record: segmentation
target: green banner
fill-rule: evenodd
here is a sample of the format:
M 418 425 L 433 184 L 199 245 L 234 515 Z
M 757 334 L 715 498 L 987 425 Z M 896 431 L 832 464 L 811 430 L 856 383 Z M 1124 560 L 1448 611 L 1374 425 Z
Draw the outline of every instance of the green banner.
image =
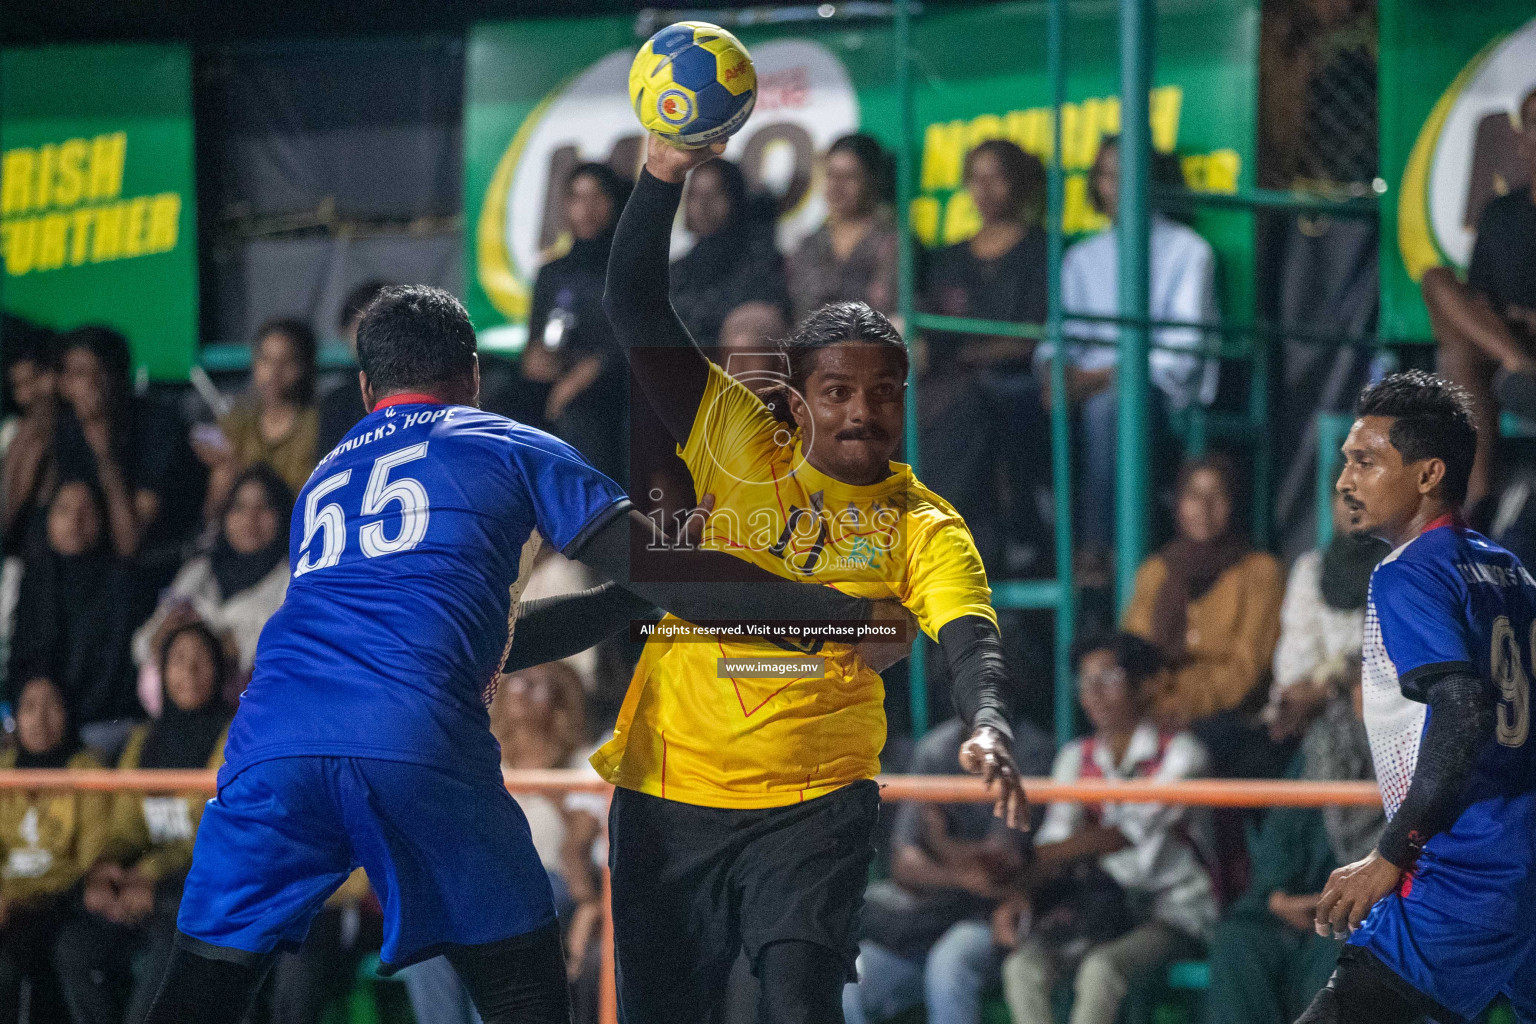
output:
M 184 46 L 105 45 L 7 49 L 0 56 L 0 240 L 6 270 L 0 280 L 5 310 L 58 330 L 96 322 L 119 329 L 130 339 L 136 363 L 158 378 L 185 379 L 197 347 L 197 276 L 190 57 Z
M 544 259 L 563 244 L 558 185 L 578 160 L 603 160 L 630 171 L 643 151 L 643 135 L 626 96 L 627 70 L 639 43 L 630 17 L 485 24 L 472 29 L 467 59 L 465 150 L 468 295 L 470 311 L 492 345 L 520 346 L 533 278 Z M 927 243 L 962 241 L 977 229 L 977 217 L 959 182 L 964 152 L 984 139 L 1006 136 L 1045 159 L 1051 137 L 1043 3 L 934 8 L 914 23 L 921 192 L 910 210 L 915 231 Z M 816 158 L 839 136 L 862 128 L 894 146 L 900 139 L 892 25 L 881 21 L 851 24 L 809 23 L 734 29 L 751 51 L 760 79 L 755 113 L 727 149 L 753 182 L 787 196 L 778 237 L 787 250 L 824 218 Z M 1164 0 L 1158 4 L 1156 67 L 1151 103 L 1155 146 L 1178 153 L 1192 187 L 1229 192 L 1252 185 L 1256 129 L 1258 0 Z M 1099 229 L 1104 222 L 1087 204 L 1086 173 L 1103 135 L 1119 128 L 1117 7 L 1113 3 L 1074 3 L 1068 28 L 1069 105 L 1063 110 L 1063 160 L 1068 173 L 1064 226 L 1073 234 Z M 1194 224 L 1218 249 L 1225 312 L 1244 321 L 1251 317 L 1253 224 L 1245 213 L 1201 211 Z
M 1390 187 L 1382 206 L 1381 332 L 1387 338 L 1429 339 L 1430 327 L 1418 284 L 1425 270 L 1441 264 L 1464 270 L 1469 263 L 1477 220 L 1488 199 L 1524 182 L 1526 173 L 1516 152 L 1519 105 L 1536 86 L 1536 23 L 1529 0 L 1487 0 L 1471 5 L 1450 0 L 1381 0 L 1380 93 L 1382 175 Z

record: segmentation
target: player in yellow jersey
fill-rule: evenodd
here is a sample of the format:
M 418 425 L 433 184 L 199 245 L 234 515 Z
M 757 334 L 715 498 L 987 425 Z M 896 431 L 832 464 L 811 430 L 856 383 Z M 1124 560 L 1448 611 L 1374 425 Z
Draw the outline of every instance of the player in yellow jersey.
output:
M 821 671 L 793 679 L 732 675 L 721 658 L 786 656 L 765 642 L 651 637 L 636 670 L 612 738 L 592 762 L 617 787 L 609 819 L 620 1016 L 626 1024 L 679 1024 L 716 1019 L 732 960 L 744 949 L 760 982 L 759 1022 L 821 1024 L 842 1021 L 840 990 L 852 974 L 859 916 L 880 801 L 874 778 L 885 739 L 882 681 L 855 646 L 833 642 L 820 649 Z M 956 511 L 892 459 L 901 433 L 908 362 L 903 340 L 884 316 L 861 303 L 837 303 L 812 313 L 784 346 L 789 379 L 766 403 L 703 356 L 668 301 L 668 239 L 687 173 L 715 153 L 678 150 L 652 136 L 646 165 L 616 231 L 604 304 L 638 382 L 673 439 L 700 495 L 715 495 L 702 546 L 728 552 L 783 577 L 833 586 L 859 598 L 897 598 L 939 645 L 952 671 L 956 709 L 974 730 L 961 751 L 962 764 L 997 786 L 997 813 L 1016 828 L 1026 816 L 1001 691 L 1006 679 L 986 575 L 968 530 Z

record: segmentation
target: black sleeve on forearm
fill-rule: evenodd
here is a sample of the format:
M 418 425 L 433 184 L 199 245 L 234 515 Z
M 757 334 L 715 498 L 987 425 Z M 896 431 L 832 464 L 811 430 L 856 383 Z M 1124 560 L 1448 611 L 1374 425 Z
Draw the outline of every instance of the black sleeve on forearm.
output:
M 938 640 L 950 670 L 952 698 L 957 714 L 970 732 L 982 726 L 992 726 L 1012 740 L 1008 710 L 1004 694 L 1007 681 L 1007 672 L 997 627 L 989 620 L 978 615 L 966 615 L 947 623 L 938 631 Z
M 1383 832 L 1377 847 L 1382 857 L 1402 869 L 1409 868 L 1426 842 L 1452 825 L 1461 810 L 1462 793 L 1479 750 L 1493 730 L 1495 713 L 1490 693 L 1482 680 L 1467 672 L 1451 672 L 1431 682 L 1425 695 L 1430 718 L 1422 736 L 1413 775 L 1407 794 Z
M 632 371 L 664 425 L 679 443 L 686 443 L 708 380 L 708 362 L 673 309 L 669 295 L 670 235 L 683 187 L 661 181 L 642 169 L 616 228 L 609 260 L 603 304 L 617 341 L 629 359 Z M 670 349 L 674 352 L 636 352 L 640 349 Z
M 580 547 L 566 554 L 622 587 L 686 621 L 731 620 L 828 620 L 867 621 L 872 603 L 866 599 L 849 596 L 827 586 L 784 579 L 723 552 L 697 551 L 690 553 L 690 570 L 701 578 L 701 582 L 651 582 L 630 580 L 631 528 L 647 532 L 653 524 L 637 511 L 631 510 L 625 515 L 615 515 Z M 729 582 L 707 582 L 711 579 L 733 581 Z
M 610 582 L 584 591 L 520 603 L 513 643 L 504 670 L 508 672 L 569 657 L 587 649 L 618 633 L 632 620 L 656 618 L 656 610 L 648 601 Z

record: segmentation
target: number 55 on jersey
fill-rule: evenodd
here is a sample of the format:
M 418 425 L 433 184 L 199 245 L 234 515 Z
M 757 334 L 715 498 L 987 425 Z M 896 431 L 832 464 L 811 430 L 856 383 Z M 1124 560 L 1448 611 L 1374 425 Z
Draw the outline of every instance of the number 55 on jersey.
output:
M 269 623 L 260 643 L 252 682 L 230 736 L 230 776 L 243 765 L 294 751 L 389 758 L 423 764 L 478 763 L 493 771 L 500 762 L 479 695 L 499 668 L 511 615 L 540 542 L 567 550 L 628 506 L 622 491 L 557 439 L 498 416 L 406 394 L 385 400 L 319 465 L 300 494 L 290 530 L 291 583 L 283 606 Z M 402 714 L 382 716 L 374 712 L 381 693 L 400 706 Z

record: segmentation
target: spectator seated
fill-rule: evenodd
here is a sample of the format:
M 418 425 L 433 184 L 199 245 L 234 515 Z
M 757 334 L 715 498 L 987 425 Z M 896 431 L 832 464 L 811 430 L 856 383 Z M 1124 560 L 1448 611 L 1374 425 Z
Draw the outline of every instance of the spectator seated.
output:
M 1210 978 L 1205 1017 L 1207 1024 L 1287 1024 L 1300 1014 L 1331 975 L 1341 944 L 1314 933 L 1314 914 L 1328 875 L 1337 867 L 1363 858 L 1374 848 L 1384 820 L 1378 807 L 1330 807 L 1326 808 L 1274 808 L 1267 813 L 1253 851 L 1251 885 L 1218 925 L 1211 945 Z M 1335 781 L 1374 778 L 1369 744 L 1360 715 L 1360 669 L 1357 655 L 1349 660 L 1348 678 L 1334 692 L 1324 712 L 1308 730 L 1301 752 L 1302 778 Z
M 860 980 L 844 989 L 844 1016 L 849 1024 L 877 1024 L 918 1006 L 925 1006 L 930 1024 L 976 1024 L 980 1019 L 983 994 L 997 985 L 1001 953 L 994 948 L 987 916 L 1009 893 L 1007 882 L 1022 866 L 1021 837 L 997 823 L 986 804 L 907 804 L 898 805 L 891 842 L 892 878 L 872 885 L 866 895 L 859 959 Z M 937 726 L 919 741 L 909 770 L 917 774 L 960 775 L 958 754 L 968 734 L 959 720 L 951 720 Z M 1023 773 L 1034 776 L 1045 771 L 1053 753 L 1049 739 L 1027 722 L 1014 723 L 1015 756 Z
M 1053 803 L 1035 837 L 1034 859 L 1013 884 L 1020 894 L 994 912 L 992 933 L 998 945 L 1012 949 L 1003 967 L 1004 992 L 1014 1021 L 1052 1021 L 1052 991 L 1058 979 L 1073 979 L 1072 1024 L 1114 1024 L 1132 982 L 1164 972 L 1168 964 L 1198 955 L 1216 917 L 1214 890 L 1193 837 L 1188 809 L 1162 805 Z M 1081 641 L 1074 653 L 1080 701 L 1095 732 L 1062 748 L 1051 773 L 1055 782 L 1070 783 L 1084 778 L 1179 780 L 1202 775 L 1208 762 L 1202 745 L 1189 733 L 1160 729 L 1152 719 L 1148 685 L 1159 669 L 1156 649 L 1135 635 L 1118 634 Z
M 1478 453 L 1468 490 L 1467 507 L 1474 509 L 1491 493 L 1495 483 L 1493 459 L 1499 431 L 1499 409 L 1508 408 L 1527 419 L 1536 419 L 1536 93 L 1533 89 L 1521 103 L 1518 151 L 1528 177 L 1504 194 L 1489 200 L 1478 217 L 1476 238 L 1464 282 L 1448 267 L 1434 267 L 1424 273 L 1421 284 L 1436 339 L 1441 372 L 1470 391 L 1478 430 Z
M 194 839 L 207 797 L 201 793 L 166 794 L 118 791 L 113 798 L 106 842 L 86 874 L 80 910 L 58 931 L 54 960 L 72 1019 L 78 1024 L 114 1024 L 143 1018 L 170 956 L 183 881 L 191 864 Z M 229 669 L 220 643 L 205 626 L 192 622 L 169 634 L 162 649 L 163 711 L 157 722 L 134 729 L 118 763 L 118 768 L 216 769 L 222 764 L 224 744 L 231 713 L 221 694 Z

